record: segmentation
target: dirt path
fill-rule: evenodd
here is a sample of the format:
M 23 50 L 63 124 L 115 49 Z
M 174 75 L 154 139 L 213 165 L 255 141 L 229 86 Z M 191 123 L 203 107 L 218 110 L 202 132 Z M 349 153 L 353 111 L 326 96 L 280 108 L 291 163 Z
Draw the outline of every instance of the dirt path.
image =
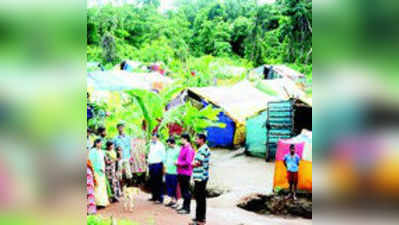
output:
M 229 191 L 216 198 L 208 199 L 207 216 L 207 225 L 224 225 L 228 224 L 237 225 L 307 225 L 312 224 L 312 220 L 297 218 L 287 218 L 272 216 L 259 215 L 236 207 L 237 202 L 243 197 L 253 193 L 257 193 L 268 194 L 272 192 L 274 169 L 274 163 L 267 163 L 262 159 L 249 157 L 245 156 L 238 151 L 222 150 L 212 150 L 211 172 L 210 170 L 211 178 L 208 185 L 220 187 Z M 189 223 L 194 216 L 195 206 L 195 201 L 192 202 L 192 215 L 188 216 L 178 215 L 174 210 L 145 201 L 150 196 L 144 193 L 137 197 L 135 210 L 131 213 L 123 211 L 120 204 L 115 204 L 103 210 L 99 211 L 99 214 L 108 217 L 112 215 L 117 218 L 125 218 L 136 222 L 140 225 L 185 225 Z
M 150 195 L 142 193 L 135 199 L 135 207 L 132 213 L 124 210 L 121 203 L 115 203 L 105 209 L 101 210 L 97 213 L 105 218 L 112 216 L 119 219 L 127 219 L 137 223 L 137 225 L 185 225 L 189 223 L 192 219 L 191 215 L 181 215 L 177 214 L 175 210 L 161 205 L 155 205 L 154 203 L 147 201 Z M 211 218 L 207 224 L 218 225 L 224 225 L 224 223 L 219 223 Z M 194 207 L 193 210 L 194 213 Z

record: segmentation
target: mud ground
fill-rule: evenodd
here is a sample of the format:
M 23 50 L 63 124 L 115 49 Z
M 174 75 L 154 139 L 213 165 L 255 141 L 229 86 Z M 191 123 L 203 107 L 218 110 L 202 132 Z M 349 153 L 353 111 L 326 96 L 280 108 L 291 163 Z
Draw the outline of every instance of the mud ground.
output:
M 264 159 L 256 158 L 245 156 L 241 150 L 234 151 L 221 149 L 212 150 L 209 186 L 225 191 L 219 197 L 208 199 L 207 216 L 207 224 L 212 225 L 282 225 L 305 225 L 312 224 L 312 220 L 296 217 L 292 217 L 268 215 L 262 215 L 242 209 L 236 206 L 243 197 L 256 193 L 266 195 L 272 193 L 274 167 L 274 163 L 266 163 Z M 146 201 L 149 195 L 142 192 L 136 199 L 136 205 L 133 212 L 128 212 L 124 211 L 120 203 L 113 204 L 105 209 L 99 211 L 98 214 L 107 217 L 113 216 L 119 219 L 126 219 L 137 222 L 140 225 L 185 225 L 189 223 L 194 216 L 195 208 L 195 201 L 192 202 L 192 211 L 191 215 L 180 216 L 172 209 Z

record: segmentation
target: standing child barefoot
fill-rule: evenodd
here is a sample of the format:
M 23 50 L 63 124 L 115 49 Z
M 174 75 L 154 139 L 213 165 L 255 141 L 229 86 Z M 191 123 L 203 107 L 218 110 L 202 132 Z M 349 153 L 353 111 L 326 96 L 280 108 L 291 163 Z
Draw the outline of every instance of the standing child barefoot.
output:
M 298 180 L 298 174 L 300 158 L 295 152 L 295 145 L 291 144 L 293 145 L 290 145 L 290 154 L 286 154 L 284 158 L 284 164 L 287 169 L 287 176 L 289 184 L 290 193 L 295 201 L 296 199 L 296 195 Z

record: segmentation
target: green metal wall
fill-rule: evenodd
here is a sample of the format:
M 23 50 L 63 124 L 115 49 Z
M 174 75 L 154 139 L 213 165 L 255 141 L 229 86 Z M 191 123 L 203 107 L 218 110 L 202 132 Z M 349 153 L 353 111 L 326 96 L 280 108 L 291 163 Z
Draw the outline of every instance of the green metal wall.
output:
M 246 147 L 247 153 L 253 156 L 265 158 L 266 154 L 266 145 L 267 137 L 266 139 L 267 132 L 266 125 L 267 115 L 267 111 L 265 111 L 255 116 L 247 119 L 246 124 Z

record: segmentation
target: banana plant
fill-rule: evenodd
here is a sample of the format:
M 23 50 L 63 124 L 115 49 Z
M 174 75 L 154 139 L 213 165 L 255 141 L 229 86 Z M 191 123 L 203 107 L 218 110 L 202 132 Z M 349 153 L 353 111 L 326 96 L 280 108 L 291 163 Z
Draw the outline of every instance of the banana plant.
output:
M 146 130 L 145 132 L 148 141 L 151 136 L 152 131 L 158 126 L 160 122 L 164 120 L 165 109 L 167 105 L 177 93 L 181 92 L 184 88 L 179 80 L 173 84 L 167 87 L 158 94 L 147 90 L 137 89 L 131 90 L 126 92 L 131 98 L 139 107 L 141 111 L 145 121 L 146 125 Z
M 194 135 L 198 133 L 204 132 L 205 128 L 210 127 L 216 127 L 225 128 L 226 124 L 218 122 L 218 115 L 222 109 L 214 108 L 210 105 L 202 109 L 199 109 L 193 106 L 190 101 L 184 104 L 179 106 L 172 109 L 168 111 L 164 114 L 164 118 L 161 123 L 160 128 L 161 135 L 166 136 L 168 135 L 168 131 L 167 126 L 170 123 L 176 123 L 182 126 L 185 131 L 191 135 Z
M 183 91 L 185 87 L 184 88 L 183 81 L 181 80 L 177 80 L 171 85 L 167 87 L 159 93 L 160 98 L 161 98 L 162 103 L 166 108 L 166 106 L 175 96 Z
M 169 135 L 169 130 L 168 125 L 171 124 L 177 124 L 182 125 L 183 123 L 182 118 L 181 118 L 184 113 L 184 109 L 183 105 L 172 108 L 164 113 L 164 116 L 159 126 L 159 130 L 160 136 L 164 139 L 168 137 Z
M 206 106 L 205 108 L 199 109 L 192 105 L 191 102 L 187 102 L 184 106 L 185 107 L 183 117 L 182 115 L 183 126 L 188 132 L 189 134 L 193 135 L 197 133 L 204 132 L 205 128 L 210 127 L 218 127 L 223 128 L 227 125 L 218 121 L 218 114 L 223 110 L 219 108 L 215 108 L 211 105 Z
M 110 97 L 107 102 L 107 111 L 109 115 L 105 118 L 104 123 L 105 127 L 107 128 L 107 132 L 110 137 L 117 135 L 117 124 L 123 122 L 125 125 L 126 133 L 129 135 L 133 135 L 137 137 L 143 137 L 144 133 L 141 129 L 141 123 L 143 116 L 138 105 L 122 93 L 115 92 L 111 92 Z
M 147 90 L 139 89 L 130 90 L 125 92 L 130 98 L 132 104 L 136 103 L 140 110 L 143 116 L 144 120 L 146 124 L 146 139 L 149 140 L 151 136 L 151 132 L 155 129 L 161 119 L 162 119 L 164 111 L 163 101 L 159 95 L 153 92 Z
M 170 110 L 166 111 L 167 104 L 180 92 L 184 89 L 184 86 L 178 82 L 157 94 L 151 91 L 138 89 L 127 91 L 126 92 L 130 98 L 136 102 L 139 107 L 146 122 L 146 136 L 148 141 L 150 139 L 152 131 L 157 127 L 161 137 L 166 138 L 168 135 L 168 129 L 167 125 L 171 123 L 176 123 L 180 125 L 188 132 L 192 135 L 199 132 L 203 132 L 205 128 L 210 126 L 225 127 L 225 124 L 217 122 L 218 118 L 218 114 L 222 111 L 220 109 L 216 109 L 211 106 L 208 106 L 200 110 L 196 108 L 189 102 Z

